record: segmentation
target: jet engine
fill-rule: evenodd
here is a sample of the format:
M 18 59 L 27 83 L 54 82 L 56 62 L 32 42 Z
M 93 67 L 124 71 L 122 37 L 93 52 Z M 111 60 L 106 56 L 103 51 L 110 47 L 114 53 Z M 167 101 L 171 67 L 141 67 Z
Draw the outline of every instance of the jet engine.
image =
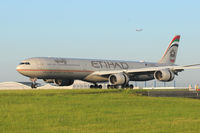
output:
M 54 82 L 56 84 L 59 86 L 69 86 L 73 84 L 74 82 L 74 80 L 72 80 L 66 79 L 68 80 L 60 79 L 55 79 Z
M 124 85 L 128 84 L 129 80 L 129 78 L 126 74 L 122 73 L 117 73 L 119 74 L 113 74 L 109 76 L 109 82 L 113 85 Z
M 168 81 L 172 81 L 173 80 L 175 76 L 173 72 L 167 69 L 163 69 L 165 70 L 160 70 L 155 72 L 154 74 L 154 78 L 160 81 L 167 82 Z

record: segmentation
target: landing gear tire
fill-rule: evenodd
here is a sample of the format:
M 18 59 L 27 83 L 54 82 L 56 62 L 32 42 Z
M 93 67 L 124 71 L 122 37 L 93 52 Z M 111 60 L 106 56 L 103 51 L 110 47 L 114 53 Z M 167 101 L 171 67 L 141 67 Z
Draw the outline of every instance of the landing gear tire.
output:
M 31 85 L 32 90 L 33 89 L 37 88 L 37 84 L 33 83 Z
M 110 89 L 110 85 L 107 85 L 107 89 Z
M 129 88 L 132 89 L 135 87 L 133 85 L 129 85 Z
M 116 89 L 120 87 L 116 85 L 107 85 L 107 89 Z
M 90 88 L 94 88 L 94 85 L 90 85 Z
M 102 89 L 102 85 L 99 85 L 98 88 L 101 89 Z
M 122 86 L 122 89 L 133 89 L 134 87 L 132 84 L 130 85 L 126 85 Z

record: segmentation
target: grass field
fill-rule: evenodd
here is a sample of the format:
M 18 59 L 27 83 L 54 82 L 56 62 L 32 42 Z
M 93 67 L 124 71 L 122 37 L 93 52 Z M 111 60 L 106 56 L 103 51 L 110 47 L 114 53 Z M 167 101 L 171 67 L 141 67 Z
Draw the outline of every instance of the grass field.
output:
M 137 96 L 134 90 L 22 90 L 18 91 L 0 91 L 0 133 L 146 133 L 187 133 L 196 133 L 200 132 L 200 100 L 196 99 L 180 98 L 158 98 L 141 96 Z

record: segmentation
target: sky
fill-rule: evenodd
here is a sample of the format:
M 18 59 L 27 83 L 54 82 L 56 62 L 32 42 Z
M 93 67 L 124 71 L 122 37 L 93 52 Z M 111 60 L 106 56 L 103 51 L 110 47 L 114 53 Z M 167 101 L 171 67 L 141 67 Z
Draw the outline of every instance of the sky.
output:
M 149 1 L 145 0 L 103 0 L 99 1 L 89 0 L 28 0 L 9 0 L 5 1 L 0 1 L 0 61 L 0 82 L 11 81 L 29 81 L 28 78 L 21 76 L 15 69 L 21 60 L 31 57 L 64 57 L 83 58 L 106 59 L 137 61 L 144 61 L 157 62 L 162 56 L 172 38 L 179 33 L 181 37 L 176 64 L 182 65 L 195 64 L 200 63 L 200 25 L 200 19 L 199 15 L 200 11 L 200 1 L 196 0 L 169 0 L 165 1 L 157 0 L 153 0 Z M 200 70 L 188 70 L 181 73 L 176 79 L 177 83 L 184 84 L 193 83 L 200 83 L 199 77 Z M 140 32 L 137 32 L 136 29 L 144 29 Z

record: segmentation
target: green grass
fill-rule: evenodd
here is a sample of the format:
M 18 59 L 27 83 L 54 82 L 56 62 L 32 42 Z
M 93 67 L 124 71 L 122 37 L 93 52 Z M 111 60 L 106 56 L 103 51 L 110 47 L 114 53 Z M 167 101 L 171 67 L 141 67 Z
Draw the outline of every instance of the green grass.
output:
M 177 133 L 196 133 L 200 132 L 200 100 L 196 99 L 180 98 L 158 98 L 141 96 L 137 96 L 136 91 L 132 90 L 20 90 L 18 91 L 0 91 L 0 133 L 135 133 Z

